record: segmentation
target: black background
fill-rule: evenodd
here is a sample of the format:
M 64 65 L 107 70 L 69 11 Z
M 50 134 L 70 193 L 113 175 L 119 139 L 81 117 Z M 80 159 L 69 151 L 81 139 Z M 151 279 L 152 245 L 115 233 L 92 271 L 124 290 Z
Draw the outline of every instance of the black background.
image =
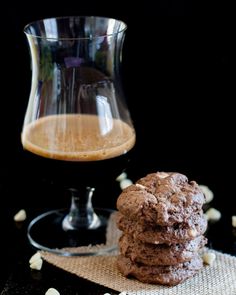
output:
M 2 164 L 0 170 L 0 174 L 7 177 L 32 178 L 34 172 L 30 166 L 23 173 L 24 155 L 20 141 L 21 128 L 29 96 L 31 77 L 28 45 L 22 28 L 31 21 L 46 17 L 64 15 L 101 15 L 114 17 L 126 21 L 128 28 L 123 54 L 123 84 L 127 101 L 137 133 L 137 143 L 135 149 L 134 169 L 138 177 L 148 172 L 159 170 L 182 172 L 201 183 L 207 184 L 219 192 L 219 198 L 226 198 L 228 204 L 231 200 L 229 184 L 231 179 L 229 168 L 233 167 L 234 155 L 233 139 L 234 135 L 234 109 L 233 105 L 235 93 L 234 86 L 235 51 L 233 23 L 228 16 L 214 16 L 224 12 L 224 7 L 203 7 L 200 15 L 192 2 L 160 1 L 154 4 L 150 1 L 137 3 L 128 8 L 125 2 L 113 3 L 106 1 L 99 3 L 95 1 L 51 4 L 41 1 L 34 5 L 30 3 L 7 5 L 6 15 L 1 20 L 1 113 L 0 119 Z
M 234 164 L 235 110 L 233 106 L 235 98 L 235 66 L 234 23 L 230 18 L 231 10 L 227 5 L 223 7 L 214 5 L 198 7 L 192 2 L 178 1 L 148 1 L 132 2 L 128 8 L 126 1 L 113 2 L 109 1 L 64 1 L 60 3 L 41 1 L 18 3 L 7 3 L 1 19 L 1 76 L 0 129 L 1 135 L 0 150 L 1 154 L 0 173 L 1 222 L 2 226 L 3 248 L 6 253 L 6 261 L 12 254 L 14 247 L 8 247 L 12 242 L 11 222 L 13 214 L 23 207 L 28 210 L 43 210 L 67 204 L 66 197 L 54 198 L 55 190 L 43 182 L 43 171 L 38 171 L 30 161 L 26 163 L 20 140 L 20 135 L 29 95 L 31 78 L 29 53 L 26 39 L 23 33 L 23 27 L 29 22 L 46 17 L 72 15 L 97 15 L 118 18 L 127 23 L 128 27 L 123 54 L 123 68 L 122 72 L 124 91 L 137 134 L 137 143 L 134 150 L 133 160 L 128 170 L 130 177 L 134 180 L 146 174 L 157 170 L 182 172 L 199 183 L 208 185 L 216 194 L 212 205 L 221 210 L 229 226 L 231 214 L 236 214 L 234 203 Z M 103 195 L 108 205 L 114 205 L 119 189 L 115 183 L 109 189 L 112 196 Z M 224 240 L 216 246 L 223 249 Z M 7 263 L 8 274 L 13 263 Z M 229 233 L 232 229 L 223 225 Z M 52 190 L 45 194 L 45 188 Z

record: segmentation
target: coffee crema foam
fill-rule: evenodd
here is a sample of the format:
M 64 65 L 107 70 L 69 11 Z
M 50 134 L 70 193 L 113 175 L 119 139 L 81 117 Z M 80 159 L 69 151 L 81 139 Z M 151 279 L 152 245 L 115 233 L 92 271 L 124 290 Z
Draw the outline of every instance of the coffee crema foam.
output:
M 133 128 L 121 120 L 85 114 L 63 114 L 61 115 L 52 115 L 41 118 L 29 124 L 24 126 L 22 134 L 22 143 L 24 148 L 29 151 L 40 156 L 53 159 L 69 161 L 94 161 L 103 160 L 119 156 L 130 150 L 135 145 L 135 132 Z

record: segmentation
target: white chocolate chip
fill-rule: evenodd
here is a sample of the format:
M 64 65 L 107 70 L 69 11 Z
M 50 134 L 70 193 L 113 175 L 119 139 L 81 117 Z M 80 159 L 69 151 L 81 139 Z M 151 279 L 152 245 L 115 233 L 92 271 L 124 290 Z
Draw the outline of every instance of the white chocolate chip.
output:
M 41 258 L 36 260 L 30 264 L 30 268 L 36 270 L 41 270 L 43 262 L 43 261 Z
M 214 197 L 214 195 L 212 191 L 210 190 L 208 186 L 204 185 L 199 185 L 199 186 L 201 190 L 205 196 L 206 198 L 205 203 L 208 203 L 212 201 Z
M 127 173 L 124 172 L 120 174 L 116 179 L 116 181 L 120 182 L 125 179 L 127 178 Z
M 46 295 L 60 295 L 60 293 L 54 288 L 49 288 L 45 294 Z
M 41 259 L 41 254 L 38 252 L 37 252 L 30 258 L 29 262 L 31 270 L 32 269 L 37 270 L 41 270 L 43 262 L 42 257 Z
M 235 227 L 236 227 L 236 216 L 232 216 L 232 226 Z
M 205 213 L 205 217 L 206 215 L 207 220 L 217 221 L 220 220 L 221 216 L 221 212 L 218 210 L 214 208 L 212 208 L 208 209 Z
M 129 179 L 125 179 L 120 182 L 120 187 L 122 190 L 133 184 L 133 182 Z
M 197 231 L 194 229 L 190 229 L 188 232 L 188 234 L 192 237 L 196 237 L 197 235 Z
M 163 178 L 165 178 L 169 176 L 169 174 L 165 172 L 157 172 L 158 177 Z
M 146 189 L 144 188 L 146 187 L 140 184 L 136 184 L 134 185 L 142 189 Z
M 103 295 L 112 295 L 110 293 L 106 293 Z
M 203 260 L 205 264 L 212 265 L 214 261 L 216 258 L 216 257 L 215 253 L 207 252 L 208 253 L 204 253 L 203 256 Z
M 25 220 L 27 216 L 26 215 L 26 211 L 23 209 L 22 209 L 17 213 L 16 213 L 14 217 L 14 221 L 19 222 L 21 222 Z
M 37 252 L 30 258 L 29 263 L 31 264 L 36 261 L 42 258 L 41 257 L 41 256 L 39 252 Z
M 127 292 L 123 291 L 124 292 L 119 293 L 119 295 L 127 295 Z

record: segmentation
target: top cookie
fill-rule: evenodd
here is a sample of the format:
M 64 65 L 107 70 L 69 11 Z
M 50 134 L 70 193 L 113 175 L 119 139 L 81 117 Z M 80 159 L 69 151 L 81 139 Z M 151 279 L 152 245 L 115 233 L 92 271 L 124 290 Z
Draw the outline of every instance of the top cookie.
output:
M 117 208 L 123 215 L 127 216 L 131 219 L 136 220 L 142 223 L 146 223 L 162 225 L 170 225 L 177 223 L 185 222 L 192 214 L 201 210 L 202 206 L 205 201 L 205 197 L 198 185 L 195 181 L 188 181 L 187 177 L 179 173 L 172 173 L 159 172 L 155 173 L 149 174 L 147 176 L 138 180 L 135 184 L 128 187 L 122 192 L 117 201 Z

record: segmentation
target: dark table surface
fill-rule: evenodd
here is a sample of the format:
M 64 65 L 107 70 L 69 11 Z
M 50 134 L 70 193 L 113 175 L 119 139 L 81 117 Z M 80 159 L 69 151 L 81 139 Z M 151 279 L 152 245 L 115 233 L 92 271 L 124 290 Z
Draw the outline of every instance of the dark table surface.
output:
M 29 264 L 30 257 L 37 251 L 29 242 L 27 236 L 27 228 L 30 220 L 37 216 L 37 215 L 53 208 L 53 205 L 50 200 L 45 208 L 45 201 L 50 193 L 55 192 L 52 184 L 38 181 L 32 181 L 28 188 L 24 189 L 22 178 L 21 181 L 16 181 L 14 186 L 6 181 L 1 187 L 0 197 L 6 200 L 1 205 L 0 223 L 1 225 L 1 240 L 0 247 L 2 255 L 2 260 L 0 265 L 1 271 L 0 285 L 1 294 L 44 294 L 48 288 L 53 287 L 59 290 L 61 294 L 103 294 L 107 292 L 114 294 L 118 293 L 103 287 L 92 283 L 60 270 L 44 261 L 43 266 L 40 271 L 30 269 Z M 23 222 L 17 223 L 13 220 L 13 216 L 21 208 L 25 209 L 27 213 L 27 219 Z M 32 205 L 36 201 L 38 209 Z M 64 207 L 63 201 L 58 203 Z M 41 198 L 41 201 L 37 202 L 36 200 Z M 41 188 L 37 185 L 41 184 Z M 30 198 L 35 198 L 35 201 Z

